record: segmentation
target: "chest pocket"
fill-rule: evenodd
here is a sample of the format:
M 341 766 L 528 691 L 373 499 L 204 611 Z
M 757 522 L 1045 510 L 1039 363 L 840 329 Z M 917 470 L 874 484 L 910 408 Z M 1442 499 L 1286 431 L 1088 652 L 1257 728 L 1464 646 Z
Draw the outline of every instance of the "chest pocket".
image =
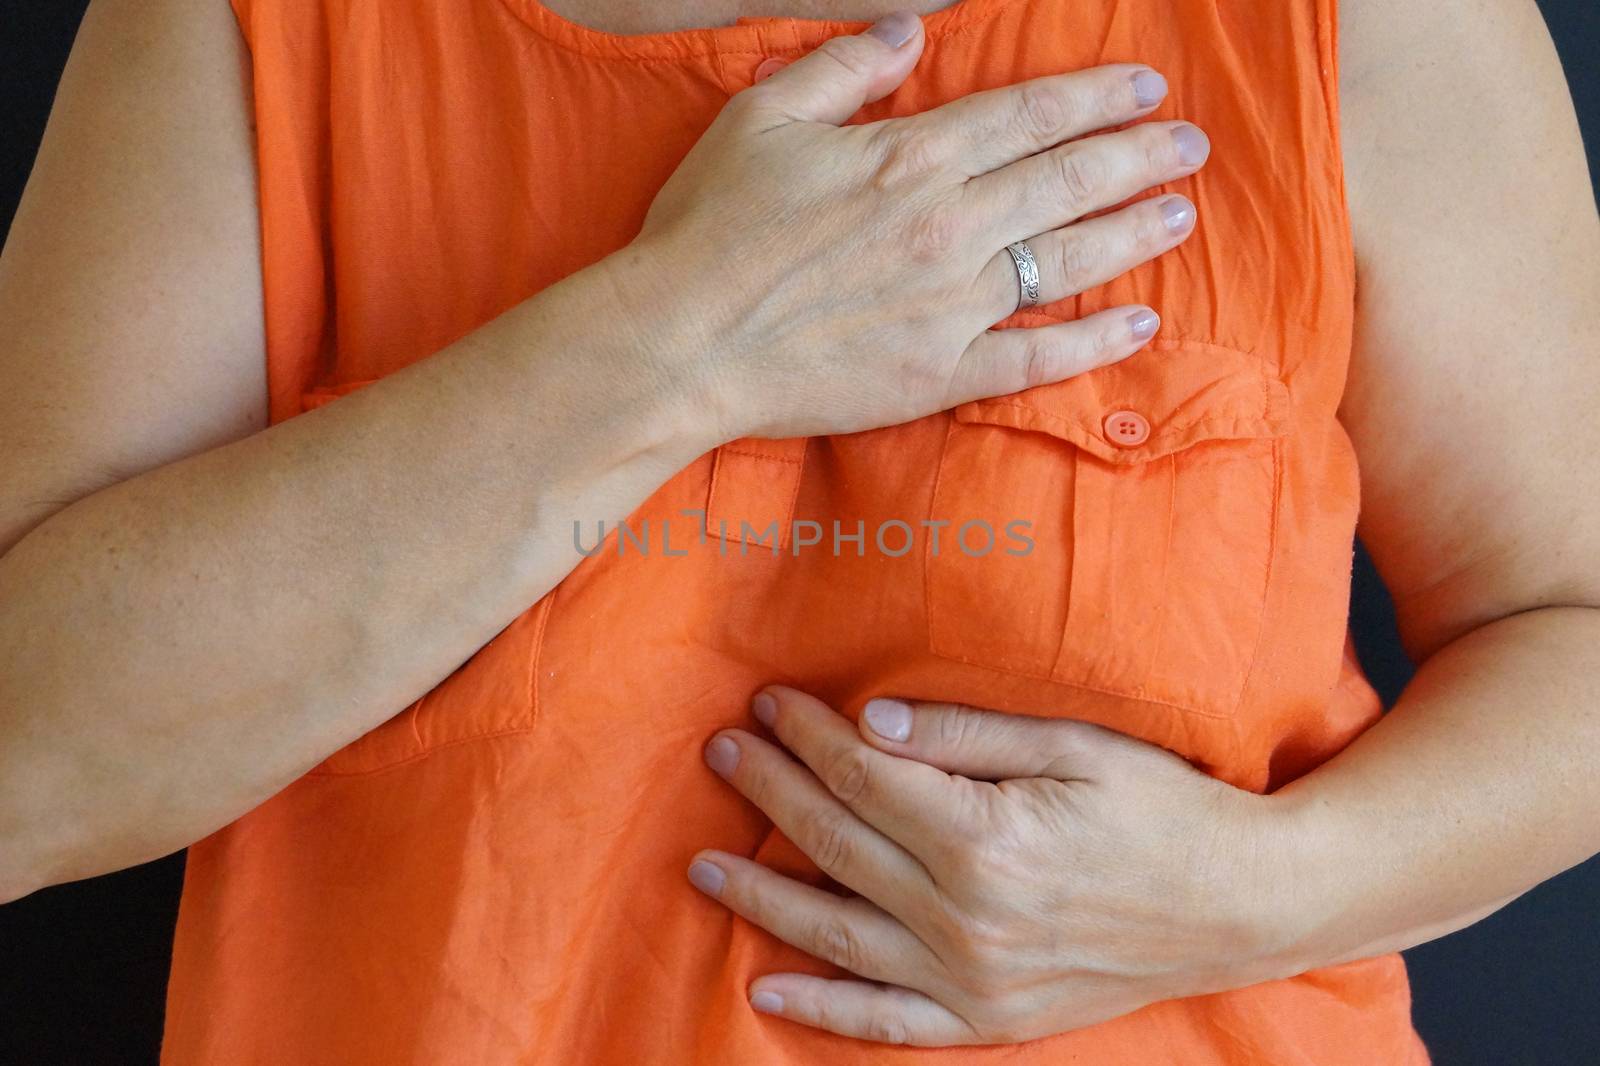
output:
M 531 730 L 537 718 L 537 668 L 548 615 L 554 592 L 529 607 L 439 684 L 391 718 L 325 759 L 310 772 L 319 775 L 345 775 L 369 773 L 414 760 L 438 748 L 481 738 Z M 302 398 L 302 410 L 313 410 L 369 383 L 365 381 L 309 391 Z
M 1206 343 L 1167 341 L 1089 374 L 1015 395 L 961 405 L 949 425 L 930 508 L 925 571 L 929 647 L 940 657 L 1219 717 L 1231 715 L 1238 704 L 1258 639 L 1278 507 L 1279 448 L 1290 423 L 1290 394 L 1264 358 Z

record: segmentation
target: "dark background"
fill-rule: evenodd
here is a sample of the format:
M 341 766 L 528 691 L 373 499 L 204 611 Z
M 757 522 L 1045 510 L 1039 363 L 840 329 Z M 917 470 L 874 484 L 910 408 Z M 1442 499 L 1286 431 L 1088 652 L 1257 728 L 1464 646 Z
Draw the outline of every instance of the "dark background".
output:
M 131 870 L 43 891 L 0 909 L 0 1062 L 110 1064 L 154 1062 L 159 1041 L 168 957 L 182 875 L 181 854 Z M 1593 912 L 1600 893 L 1599 858 L 1547 883 L 1481 924 L 1407 953 L 1414 984 L 1416 1023 L 1440 1066 L 1600 1063 L 1600 923 Z M 85 0 L 0 0 L 0 234 L 9 229 Z M 1600 49 L 1600 6 L 1593 0 L 1543 0 L 1541 6 L 1564 61 L 1589 149 L 1591 174 L 1600 173 L 1600 72 L 1581 58 Z M 1390 704 L 1412 671 L 1399 649 L 1387 596 L 1364 554 L 1358 553 L 1352 608 L 1361 661 Z

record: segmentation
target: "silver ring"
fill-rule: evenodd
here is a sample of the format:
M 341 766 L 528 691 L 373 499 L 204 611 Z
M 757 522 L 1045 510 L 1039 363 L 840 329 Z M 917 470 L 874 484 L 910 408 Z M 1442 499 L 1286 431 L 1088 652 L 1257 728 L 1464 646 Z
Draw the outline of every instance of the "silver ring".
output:
M 1023 240 L 1007 245 L 1006 250 L 1010 255 L 1017 271 L 1019 292 L 1018 309 L 1035 306 L 1039 303 L 1040 287 L 1040 279 L 1035 257 L 1029 245 Z

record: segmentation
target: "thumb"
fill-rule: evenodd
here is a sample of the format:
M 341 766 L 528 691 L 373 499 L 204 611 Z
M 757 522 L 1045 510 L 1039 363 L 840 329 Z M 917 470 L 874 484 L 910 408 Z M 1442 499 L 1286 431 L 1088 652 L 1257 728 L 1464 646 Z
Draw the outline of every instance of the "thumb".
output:
M 949 773 L 990 781 L 1035 777 L 1069 780 L 1095 777 L 1128 738 L 1087 722 L 980 710 L 957 704 L 929 703 L 878 698 L 867 701 L 858 726 L 863 737 L 880 750 L 933 765 Z
M 887 15 L 861 34 L 830 38 L 806 56 L 788 64 L 746 91 L 758 109 L 781 121 L 815 121 L 841 125 L 865 104 L 886 96 L 905 80 L 921 55 L 924 39 L 920 17 L 903 9 Z

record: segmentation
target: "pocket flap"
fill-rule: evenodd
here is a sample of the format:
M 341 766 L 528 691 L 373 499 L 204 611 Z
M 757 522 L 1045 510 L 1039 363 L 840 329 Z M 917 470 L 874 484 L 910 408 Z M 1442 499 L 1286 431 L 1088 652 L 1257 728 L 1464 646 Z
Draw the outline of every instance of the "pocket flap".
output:
M 1118 464 L 1141 463 L 1188 447 L 1200 441 L 1276 437 L 1288 432 L 1291 402 L 1288 390 L 1264 358 L 1223 346 L 1191 341 L 1158 341 L 1124 360 L 1063 381 L 957 407 L 953 413 L 959 422 L 991 424 L 1047 433 L 1067 441 L 1105 461 Z

